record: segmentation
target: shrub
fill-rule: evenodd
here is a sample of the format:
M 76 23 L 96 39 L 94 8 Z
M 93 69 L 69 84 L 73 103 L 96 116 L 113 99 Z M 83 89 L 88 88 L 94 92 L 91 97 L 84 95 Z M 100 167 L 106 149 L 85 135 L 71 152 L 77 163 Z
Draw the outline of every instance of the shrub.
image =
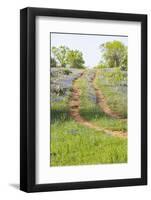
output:
M 57 67 L 57 63 L 55 59 L 51 57 L 51 63 L 50 61 L 51 67 Z
M 64 69 L 63 73 L 66 75 L 68 75 L 72 73 L 73 72 L 68 69 Z
M 95 67 L 99 69 L 106 68 L 106 65 L 102 63 L 96 66 L 98 67 Z

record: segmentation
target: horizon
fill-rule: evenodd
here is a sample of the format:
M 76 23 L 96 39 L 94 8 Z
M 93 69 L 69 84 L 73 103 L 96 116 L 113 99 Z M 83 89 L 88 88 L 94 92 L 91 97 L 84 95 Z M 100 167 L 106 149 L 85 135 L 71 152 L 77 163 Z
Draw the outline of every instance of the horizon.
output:
M 57 47 L 62 46 L 66 46 L 71 49 L 74 50 L 78 50 L 82 52 L 85 63 L 84 65 L 89 68 L 92 68 L 98 64 L 101 60 L 101 51 L 99 47 L 103 43 L 116 40 L 121 42 L 126 46 L 128 46 L 128 36 L 122 36 L 104 35 L 87 34 L 83 34 L 65 33 L 50 33 L 51 37 L 50 38 L 51 42 L 50 40 L 51 49 L 53 46 Z

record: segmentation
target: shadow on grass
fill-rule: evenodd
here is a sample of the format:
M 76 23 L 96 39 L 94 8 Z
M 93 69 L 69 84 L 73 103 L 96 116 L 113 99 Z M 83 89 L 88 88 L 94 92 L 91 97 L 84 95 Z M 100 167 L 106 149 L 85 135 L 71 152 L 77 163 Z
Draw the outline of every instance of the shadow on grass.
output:
M 87 109 L 81 109 L 80 111 L 81 117 L 82 115 L 85 119 L 89 120 L 98 119 L 104 118 L 109 119 L 111 119 L 111 117 L 108 117 L 105 113 L 101 112 L 100 111 L 98 107 L 98 109 L 94 108 L 89 108 Z
M 98 109 L 94 108 L 83 108 L 85 109 L 80 109 L 80 115 L 84 118 L 91 121 L 92 120 L 97 119 L 101 119 L 103 118 L 107 120 L 115 120 L 115 119 L 110 117 L 104 113 L 102 111 L 101 113 L 98 107 Z M 58 121 L 63 122 L 72 120 L 71 119 L 71 115 L 70 117 L 69 110 L 67 109 L 60 109 L 62 110 L 56 109 L 51 109 L 51 124 L 55 123 L 56 122 L 60 122 Z
M 100 111 L 99 109 L 95 108 L 89 108 L 87 109 L 81 109 L 80 113 L 82 117 L 91 122 L 95 122 L 99 125 L 105 128 L 108 128 L 112 130 L 119 130 L 126 131 L 127 129 L 127 122 L 120 119 L 116 119 L 113 117 L 111 117 Z
M 62 110 L 56 109 L 51 109 L 51 124 L 53 124 L 53 123 L 61 121 L 62 122 L 69 121 L 71 118 L 69 114 L 69 111 L 66 109 L 60 109 Z

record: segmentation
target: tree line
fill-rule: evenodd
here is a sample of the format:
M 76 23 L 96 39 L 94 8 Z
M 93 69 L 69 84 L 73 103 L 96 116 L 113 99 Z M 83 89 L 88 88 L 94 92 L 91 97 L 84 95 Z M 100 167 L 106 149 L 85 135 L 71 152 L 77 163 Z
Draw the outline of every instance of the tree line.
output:
M 115 41 L 110 41 L 102 44 L 99 46 L 101 55 L 100 54 L 101 59 L 100 63 L 97 66 L 97 68 L 118 68 L 122 70 L 127 70 L 127 61 L 128 59 L 127 46 L 125 46 L 122 42 L 114 40 Z M 81 51 L 77 50 L 72 50 L 65 46 L 61 46 L 57 47 L 53 46 L 51 49 L 51 67 L 74 68 L 78 68 L 80 69 L 85 68 L 83 54 Z
M 65 46 L 61 46 L 57 47 L 53 46 L 51 50 L 53 57 L 51 55 L 51 67 L 58 67 L 67 68 L 65 67 L 72 68 L 78 68 L 80 69 L 85 68 L 84 63 L 85 63 L 84 61 L 82 52 L 78 50 L 74 50 L 70 49 L 69 48 Z

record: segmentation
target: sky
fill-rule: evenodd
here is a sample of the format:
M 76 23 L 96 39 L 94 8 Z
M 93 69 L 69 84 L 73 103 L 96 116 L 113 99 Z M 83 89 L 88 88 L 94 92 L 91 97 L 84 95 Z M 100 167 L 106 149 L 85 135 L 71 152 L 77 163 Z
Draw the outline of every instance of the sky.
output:
M 111 41 L 117 40 L 120 41 L 127 46 L 128 46 L 128 37 L 124 36 L 117 36 L 101 35 L 97 35 L 75 34 L 51 33 L 51 47 L 54 46 L 58 47 L 62 45 L 62 46 L 66 46 L 73 50 L 77 49 L 78 50 L 82 51 L 84 60 L 85 60 L 85 65 L 90 68 L 94 67 L 96 65 L 100 62 L 101 58 L 101 53 L 99 47 L 102 44 L 106 42 Z

